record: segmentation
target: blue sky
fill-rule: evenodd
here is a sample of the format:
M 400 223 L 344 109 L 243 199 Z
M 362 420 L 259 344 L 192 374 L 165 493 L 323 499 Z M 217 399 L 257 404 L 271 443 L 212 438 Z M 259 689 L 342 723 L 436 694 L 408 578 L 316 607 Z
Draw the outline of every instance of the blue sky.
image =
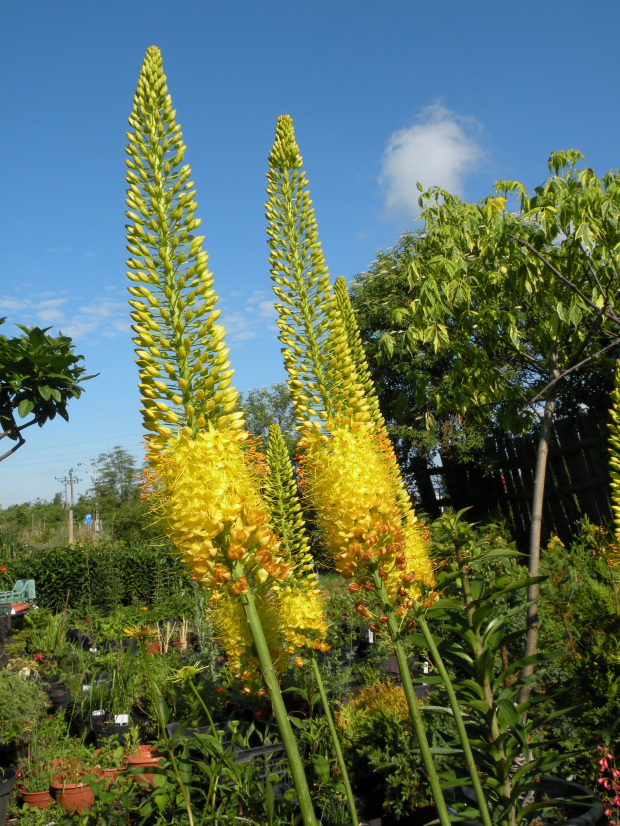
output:
M 546 177 L 546 160 L 553 149 L 580 148 L 599 175 L 620 164 L 618 90 L 620 5 L 614 0 L 586 5 L 568 0 L 457 3 L 345 0 L 234 2 L 26 2 L 3 3 L 0 9 L 2 195 L 0 201 L 0 312 L 9 322 L 47 326 L 72 336 L 94 378 L 81 399 L 71 404 L 69 424 L 60 420 L 26 431 L 27 444 L 0 465 L 0 506 L 52 496 L 62 487 L 54 479 L 83 463 L 118 444 L 140 456 L 141 427 L 125 278 L 124 149 L 128 115 L 145 49 L 159 45 L 197 190 L 198 212 L 221 304 L 238 390 L 267 385 L 285 378 L 274 325 L 264 226 L 265 172 L 278 114 L 293 116 L 331 276 L 351 277 L 371 264 L 377 249 L 392 246 L 404 230 L 415 226 L 416 181 L 442 185 L 473 201 L 486 195 L 497 178 L 519 179 L 531 188 Z

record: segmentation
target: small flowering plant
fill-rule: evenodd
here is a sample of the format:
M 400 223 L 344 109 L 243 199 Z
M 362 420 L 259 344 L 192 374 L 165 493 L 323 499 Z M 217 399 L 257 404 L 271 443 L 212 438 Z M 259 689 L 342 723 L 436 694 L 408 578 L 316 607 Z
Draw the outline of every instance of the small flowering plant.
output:
M 607 793 L 603 795 L 603 807 L 605 816 L 609 819 L 610 826 L 619 826 L 620 820 L 620 769 L 617 768 L 614 755 L 606 748 L 599 745 L 597 748 L 601 755 L 599 762 L 599 766 L 601 771 L 601 776 L 598 781 L 601 793 L 603 790 Z

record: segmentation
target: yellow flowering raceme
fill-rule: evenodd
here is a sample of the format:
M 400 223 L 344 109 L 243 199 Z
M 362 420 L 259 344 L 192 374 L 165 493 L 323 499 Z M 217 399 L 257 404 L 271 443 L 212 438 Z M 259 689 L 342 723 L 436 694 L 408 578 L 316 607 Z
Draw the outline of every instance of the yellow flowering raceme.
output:
M 282 588 L 268 603 L 263 622 L 266 636 L 273 648 L 279 645 L 279 653 L 274 658 L 274 665 L 283 671 L 287 667 L 287 658 L 295 656 L 307 646 L 322 652 L 328 651 L 329 647 L 325 641 L 328 629 L 324 614 L 326 598 L 325 592 L 319 587 L 315 577 L 311 576 L 301 581 L 297 580 L 289 586 Z
M 247 460 L 242 447 L 248 433 L 228 428 L 220 430 L 212 427 L 190 439 L 182 435 L 170 441 L 165 451 L 151 454 L 148 458 L 155 471 L 155 497 L 161 517 L 165 520 L 168 535 L 181 556 L 182 562 L 216 599 L 225 591 L 234 597 L 244 593 L 250 586 L 254 590 L 276 586 L 290 577 L 290 564 L 281 558 L 279 539 L 269 526 L 269 514 L 261 495 L 255 468 Z
M 231 670 L 244 682 L 249 683 L 260 679 L 260 672 L 258 660 L 253 652 L 253 640 L 250 628 L 246 620 L 243 606 L 240 600 L 225 593 L 214 608 L 213 619 L 217 638 L 226 652 Z
M 347 427 L 333 427 L 328 436 L 309 434 L 306 438 L 306 450 L 302 467 L 304 487 L 338 571 L 347 578 L 363 578 L 371 568 L 376 566 L 387 587 L 390 599 L 394 601 L 399 597 L 418 598 L 420 584 L 432 585 L 434 580 L 423 530 L 417 522 L 410 503 L 403 515 L 403 500 L 396 468 L 390 457 L 390 450 L 383 435 L 373 423 L 355 422 Z

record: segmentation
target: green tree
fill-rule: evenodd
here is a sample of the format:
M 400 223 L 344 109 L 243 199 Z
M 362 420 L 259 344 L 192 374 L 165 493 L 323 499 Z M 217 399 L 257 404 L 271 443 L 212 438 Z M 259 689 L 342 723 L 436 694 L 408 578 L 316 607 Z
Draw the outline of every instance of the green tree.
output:
M 425 224 L 423 266 L 413 259 L 407 272 L 416 293 L 409 303 L 391 312 L 392 329 L 382 336 L 383 354 L 393 356 L 397 339 L 412 353 L 428 345 L 436 355 L 454 353 L 446 379 L 447 395 L 458 404 L 459 413 L 493 407 L 498 425 L 514 430 L 539 420 L 539 438 L 532 512 L 529 557 L 529 576 L 538 576 L 544 487 L 551 426 L 561 385 L 575 380 L 572 376 L 618 348 L 620 322 L 614 305 L 620 278 L 619 243 L 620 185 L 616 171 L 599 179 L 591 169 L 580 167 L 585 158 L 577 151 L 553 153 L 549 163 L 550 177 L 530 195 L 520 182 L 497 181 L 495 194 L 476 204 L 466 203 L 444 191 L 435 188 L 421 196 Z M 526 656 L 535 652 L 539 625 L 537 606 L 538 585 L 530 585 Z M 515 197 L 520 199 L 520 210 L 510 210 Z
M 102 523 L 103 530 L 111 534 L 113 538 L 124 541 L 130 544 L 154 537 L 159 533 L 149 512 L 148 505 L 141 500 L 140 481 L 140 466 L 137 459 L 128 451 L 120 446 L 115 446 L 111 451 L 100 454 L 93 464 L 97 467 L 97 483 L 82 496 L 76 506 L 76 518 L 81 521 L 87 512 L 98 513 Z
M 295 418 L 290 393 L 285 383 L 272 383 L 270 390 L 268 387 L 250 389 L 246 397 L 239 393 L 239 406 L 245 412 L 246 426 L 250 433 L 259 438 L 266 445 L 269 438 L 269 430 L 272 424 L 278 424 L 289 454 L 294 455 L 296 446 L 300 438 L 295 429 Z
M 58 415 L 68 421 L 68 403 L 71 398 L 79 398 L 84 389 L 79 383 L 95 377 L 85 375 L 86 370 L 82 363 L 83 356 L 75 354 L 71 338 L 61 335 L 54 337 L 46 334 L 50 328 L 27 327 L 18 325 L 23 335 L 10 338 L 0 334 L 0 439 L 8 437 L 17 444 L 0 456 L 0 462 L 9 456 L 26 442 L 21 431 L 35 424 L 41 426 Z M 19 419 L 33 418 L 22 424 L 18 424 L 15 417 L 16 412 Z M 6 319 L 2 318 L 0 324 L 4 323 Z

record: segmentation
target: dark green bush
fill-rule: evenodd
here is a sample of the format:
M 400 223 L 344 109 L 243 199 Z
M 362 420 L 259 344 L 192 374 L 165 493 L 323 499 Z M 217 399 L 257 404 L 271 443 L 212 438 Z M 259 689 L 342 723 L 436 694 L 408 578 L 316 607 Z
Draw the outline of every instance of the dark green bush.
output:
M 92 543 L 83 543 L 33 551 L 21 550 L 14 559 L 7 560 L 0 575 L 0 589 L 9 590 L 17 579 L 34 579 L 36 583 L 37 605 L 55 611 L 63 610 L 68 593 L 71 608 L 94 608 L 108 610 L 117 606 L 137 604 L 145 605 L 159 603 L 191 587 L 191 581 L 175 556 L 170 553 L 168 547 L 143 544 L 129 547 L 111 540 Z

